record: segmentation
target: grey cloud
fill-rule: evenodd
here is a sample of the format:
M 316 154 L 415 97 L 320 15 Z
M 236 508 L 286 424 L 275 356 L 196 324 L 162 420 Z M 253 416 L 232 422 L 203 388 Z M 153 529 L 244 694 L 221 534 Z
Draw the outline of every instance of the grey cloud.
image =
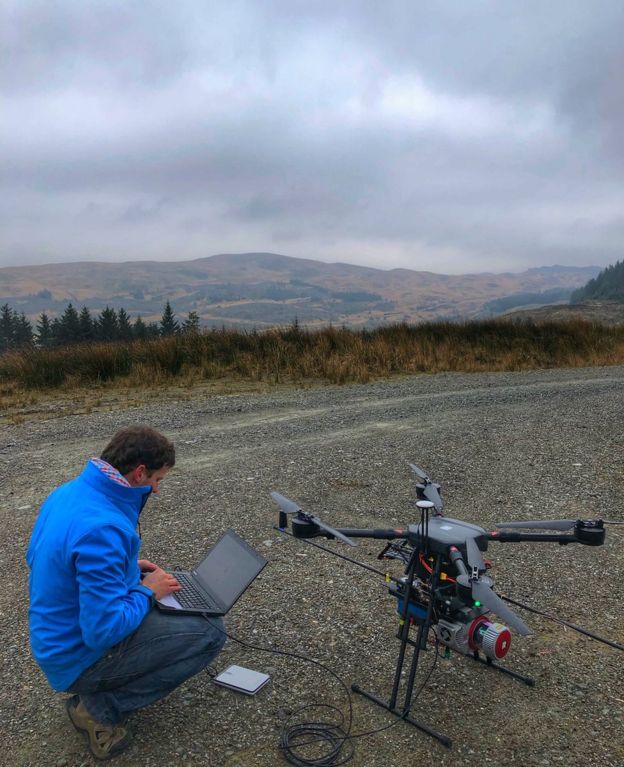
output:
M 607 263 L 618 257 L 622 242 L 622 132 L 622 101 L 617 77 L 624 51 L 620 36 L 624 6 L 615 2 L 522 3 L 386 2 L 345 0 L 340 3 L 272 0 L 227 3 L 95 2 L 8 2 L 2 44 L 10 52 L 0 77 L 7 120 L 0 127 L 0 150 L 6 158 L 0 214 L 6 233 L 0 253 L 0 264 L 20 258 L 139 257 L 191 257 L 232 250 L 269 250 L 286 243 L 290 255 L 361 260 L 371 264 L 434 268 L 442 251 L 455 254 L 449 265 L 455 272 L 478 264 L 501 269 L 549 263 Z

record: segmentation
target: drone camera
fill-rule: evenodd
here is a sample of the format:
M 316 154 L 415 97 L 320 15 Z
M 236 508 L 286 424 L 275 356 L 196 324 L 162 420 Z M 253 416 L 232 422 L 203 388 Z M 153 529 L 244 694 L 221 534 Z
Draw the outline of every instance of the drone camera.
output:
M 472 650 L 480 650 L 489 658 L 493 660 L 499 660 L 506 656 L 511 644 L 511 634 L 509 629 L 505 625 L 492 622 L 482 616 L 472 630 Z
M 505 657 L 511 645 L 511 634 L 508 628 L 502 624 L 489 621 L 485 616 L 481 615 L 468 623 L 460 620 L 453 621 L 441 618 L 434 627 L 436 635 L 441 643 L 457 652 L 468 655 L 481 651 L 486 657 L 492 660 L 499 660 Z

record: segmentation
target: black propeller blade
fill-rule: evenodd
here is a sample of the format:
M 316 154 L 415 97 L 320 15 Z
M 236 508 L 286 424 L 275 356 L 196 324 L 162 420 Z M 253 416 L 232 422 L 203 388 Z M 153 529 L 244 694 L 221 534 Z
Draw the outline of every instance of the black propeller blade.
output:
M 492 589 L 493 582 L 489 577 L 480 575 L 486 570 L 485 564 L 475 538 L 467 538 L 465 542 L 466 550 L 466 557 L 471 570 L 470 574 L 458 549 L 452 545 L 450 552 L 450 556 L 459 572 L 455 581 L 464 588 L 469 590 L 473 600 L 478 601 L 488 610 L 496 614 L 522 635 L 527 635 L 532 632 L 529 628 L 503 601 Z
M 332 536 L 353 547 L 358 545 L 342 533 L 326 524 L 316 516 L 302 510 L 297 503 L 280 494 L 275 491 L 271 491 L 271 495 L 278 505 L 284 514 L 300 514 L 304 520 L 313 523 Z
M 357 543 L 352 540 L 339 531 L 335 529 L 321 521 L 318 517 L 311 515 L 311 521 L 330 534 L 334 537 L 349 545 L 353 547 L 357 546 Z
M 431 483 L 426 483 L 423 493 L 426 498 L 433 503 L 437 511 L 441 511 L 443 507 L 443 502 L 440 495 L 438 490 L 435 484 Z

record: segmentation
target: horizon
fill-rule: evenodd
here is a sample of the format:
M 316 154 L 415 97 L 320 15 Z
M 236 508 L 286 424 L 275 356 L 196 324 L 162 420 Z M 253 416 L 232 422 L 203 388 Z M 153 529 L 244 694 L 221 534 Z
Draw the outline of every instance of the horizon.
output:
M 173 260 L 169 259 L 139 259 L 135 258 L 126 260 L 114 259 L 83 259 L 71 261 L 36 262 L 21 264 L 0 265 L 0 273 L 6 269 L 26 269 L 34 267 L 47 267 L 96 264 L 107 265 L 140 264 L 154 263 L 163 264 L 180 264 L 222 257 L 252 256 L 263 255 L 276 256 L 288 259 L 309 261 L 330 266 L 345 266 L 357 268 L 378 270 L 384 272 L 399 271 L 403 270 L 433 274 L 439 276 L 476 276 L 513 274 L 518 275 L 531 270 L 564 269 L 580 270 L 591 269 L 603 269 L 610 265 L 602 266 L 595 264 L 545 264 L 516 269 L 507 269 L 500 271 L 441 272 L 428 269 L 419 269 L 404 267 L 385 267 L 339 261 L 327 261 L 316 258 L 305 258 L 267 251 L 249 251 L 237 253 L 216 253 L 209 256 L 202 256 L 195 258 Z

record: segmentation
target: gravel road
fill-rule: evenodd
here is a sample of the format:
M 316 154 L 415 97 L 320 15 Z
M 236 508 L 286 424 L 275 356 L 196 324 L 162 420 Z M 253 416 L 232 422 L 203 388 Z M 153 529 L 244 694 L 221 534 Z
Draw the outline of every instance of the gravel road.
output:
M 230 633 L 250 643 L 302 653 L 332 668 L 349 686 L 353 681 L 387 698 L 398 647 L 394 606 L 380 577 L 274 531 L 277 513 L 268 491 L 276 489 L 333 524 L 352 527 L 403 525 L 416 520 L 411 460 L 442 484 L 447 514 L 490 527 L 498 520 L 590 516 L 624 520 L 624 367 L 507 374 L 419 376 L 371 384 L 201 398 L 6 426 L 0 433 L 0 551 L 4 585 L 0 598 L 2 658 L 0 689 L 0 764 L 28 767 L 85 767 L 94 763 L 83 740 L 66 720 L 62 696 L 51 692 L 29 654 L 27 631 L 27 571 L 23 557 L 39 503 L 54 486 L 74 476 L 120 426 L 144 421 L 175 439 L 179 463 L 143 513 L 143 555 L 166 566 L 192 566 L 225 527 L 233 527 L 268 557 L 270 564 L 227 617 Z M 353 767 L 490 765 L 620 767 L 624 764 L 624 654 L 550 621 L 519 610 L 536 634 L 525 638 L 515 635 L 505 665 L 536 678 L 534 689 L 458 655 L 441 658 L 414 707 L 413 715 L 454 739 L 451 751 L 405 723 L 356 740 Z M 278 749 L 279 726 L 289 713 L 306 703 L 329 702 L 347 711 L 346 694 L 332 675 L 313 664 L 228 643 L 217 668 L 234 662 L 271 673 L 271 683 L 253 698 L 215 687 L 208 674 L 199 675 L 162 702 L 133 716 L 134 745 L 113 764 L 136 767 L 208 765 L 215 767 L 267 767 L 285 763 Z M 490 545 L 498 591 L 624 643 L 623 527 L 611 526 L 603 548 L 546 544 Z M 354 734 L 393 723 L 391 715 L 360 696 L 353 696 Z M 380 542 L 368 541 L 351 550 L 333 541 L 325 545 L 377 567 Z M 418 679 L 423 680 L 435 656 L 426 652 Z

